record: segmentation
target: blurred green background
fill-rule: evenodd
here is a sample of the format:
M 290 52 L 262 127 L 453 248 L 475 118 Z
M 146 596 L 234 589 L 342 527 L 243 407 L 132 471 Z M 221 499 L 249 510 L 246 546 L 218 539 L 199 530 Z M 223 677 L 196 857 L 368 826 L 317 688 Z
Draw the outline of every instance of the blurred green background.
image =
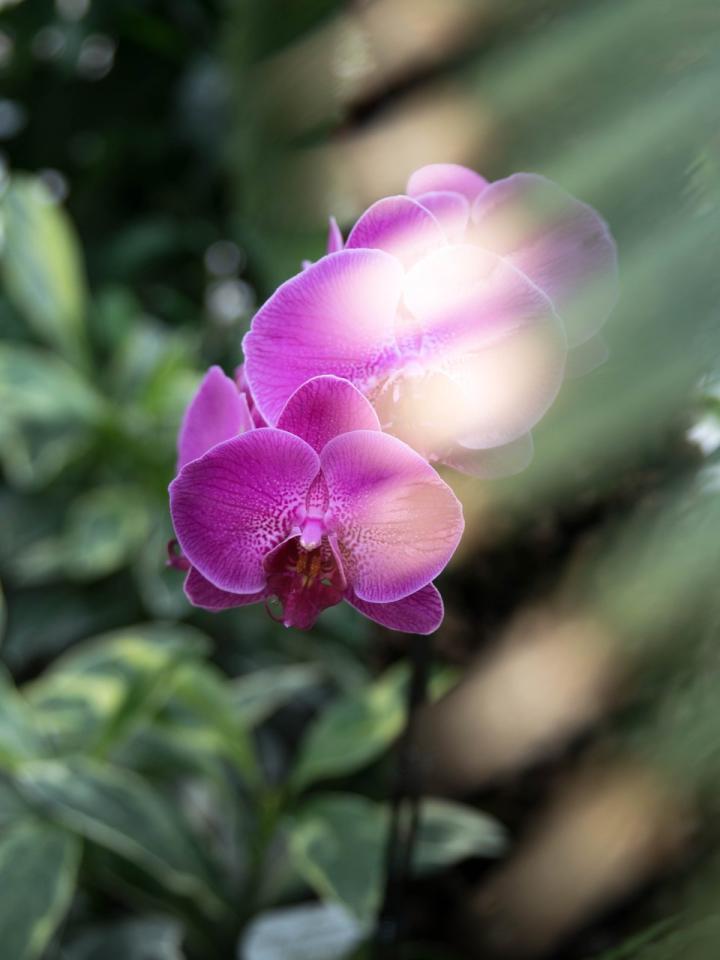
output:
M 414 960 L 557 958 L 561 960 L 716 960 L 720 949 L 720 698 L 720 270 L 720 8 L 716 0 L 224 0 L 0 0 L 0 656 L 0 954 L 4 960 L 326 960 L 375 955 L 366 943 L 383 888 L 383 850 L 398 736 L 403 727 L 409 638 L 378 629 L 344 606 L 327 610 L 311 633 L 283 630 L 259 607 L 212 616 L 188 607 L 178 572 L 166 568 L 167 498 L 179 417 L 208 363 L 235 366 L 252 313 L 279 282 L 322 253 L 328 213 L 345 227 L 377 196 L 401 191 L 410 171 L 430 161 L 461 161 L 494 180 L 517 170 L 541 171 L 602 211 L 618 241 L 622 297 L 605 330 L 609 361 L 566 386 L 536 435 L 536 460 L 522 476 L 489 483 L 449 476 L 465 505 L 468 532 L 441 584 L 448 615 L 433 643 L 433 703 L 420 720 L 416 753 L 428 793 L 405 910 L 404 945 L 389 956 Z

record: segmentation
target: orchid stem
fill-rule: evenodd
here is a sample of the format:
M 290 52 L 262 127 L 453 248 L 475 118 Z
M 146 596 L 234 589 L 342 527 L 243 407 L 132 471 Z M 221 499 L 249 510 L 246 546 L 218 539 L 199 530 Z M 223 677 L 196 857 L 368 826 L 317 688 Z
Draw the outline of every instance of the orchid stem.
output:
M 398 960 L 397 950 L 404 938 L 406 923 L 405 901 L 408 881 L 411 875 L 413 856 L 417 840 L 421 799 L 421 781 L 416 752 L 415 733 L 417 713 L 427 700 L 431 642 L 428 636 L 413 636 L 411 647 L 411 675 L 408 687 L 406 725 L 398 747 L 398 758 L 385 857 L 385 887 L 375 933 L 375 960 Z

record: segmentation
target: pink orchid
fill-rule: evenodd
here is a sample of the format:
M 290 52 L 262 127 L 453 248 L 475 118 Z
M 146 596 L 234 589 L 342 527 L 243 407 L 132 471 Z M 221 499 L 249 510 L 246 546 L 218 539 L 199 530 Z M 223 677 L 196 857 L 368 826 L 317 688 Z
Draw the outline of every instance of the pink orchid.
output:
M 268 423 L 276 425 L 287 400 L 306 379 L 331 372 L 350 381 L 372 402 L 383 428 L 404 440 L 427 458 L 482 477 L 522 470 L 532 455 L 531 429 L 553 402 L 564 377 L 568 352 L 598 355 L 596 334 L 616 302 L 616 248 L 605 223 L 595 211 L 540 175 L 518 174 L 490 184 L 474 171 L 448 163 L 423 167 L 410 177 L 406 194 L 379 200 L 358 219 L 345 244 L 332 220 L 327 255 L 282 285 L 258 312 L 245 339 L 246 375 L 258 410 Z
M 436 629 L 443 617 L 442 599 L 431 581 L 442 571 L 455 550 L 463 529 L 462 510 L 455 496 L 424 459 L 397 438 L 382 433 L 373 407 L 351 383 L 334 376 L 320 376 L 305 383 L 288 399 L 273 428 L 256 428 L 237 384 L 216 367 L 209 371 L 185 416 L 179 439 L 179 473 L 170 487 L 171 513 L 182 554 L 189 568 L 184 588 L 191 603 L 214 611 L 279 598 L 284 625 L 309 628 L 322 610 L 345 600 L 369 618 L 395 630 L 427 634 Z

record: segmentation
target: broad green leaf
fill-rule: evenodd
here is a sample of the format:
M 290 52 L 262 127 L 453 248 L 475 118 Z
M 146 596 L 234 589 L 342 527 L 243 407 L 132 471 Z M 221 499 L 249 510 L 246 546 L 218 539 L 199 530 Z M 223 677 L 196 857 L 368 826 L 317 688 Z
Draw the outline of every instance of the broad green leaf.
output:
M 3 417 L 15 422 L 26 422 L 54 424 L 70 420 L 89 422 L 97 418 L 103 411 L 103 399 L 76 369 L 57 356 L 45 350 L 19 343 L 3 342 L 0 346 L 0 401 L 3 411 Z
M 29 808 L 18 793 L 10 779 L 4 778 L 0 780 L 0 830 L 7 828 L 22 819 L 26 819 L 29 812 Z
M 105 414 L 104 400 L 82 376 L 79 372 L 59 357 L 41 349 L 17 343 L 0 342 L 0 408 L 4 412 L 0 422 L 0 458 L 10 481 L 16 486 L 36 488 L 48 483 L 65 467 L 85 451 L 93 436 L 93 428 Z
M 25 692 L 33 708 L 36 720 L 61 750 L 104 750 L 115 745 L 128 736 L 151 713 L 157 711 L 171 693 L 173 676 L 189 662 L 196 660 L 207 647 L 204 635 L 187 626 L 154 624 L 122 629 L 83 643 L 55 661 L 51 668 L 37 680 L 26 686 Z
M 375 759 L 394 741 L 403 728 L 405 720 L 405 692 L 407 681 L 407 669 L 403 664 L 389 670 L 378 680 L 359 692 L 342 697 L 327 708 L 311 726 L 302 744 L 298 761 L 291 782 L 294 789 L 301 789 L 320 779 L 351 773 Z
M 173 697 L 169 708 L 181 708 L 182 712 L 177 723 L 179 732 L 199 747 L 220 752 L 245 776 L 256 782 L 260 776 L 252 742 L 248 733 L 248 725 L 242 715 L 233 704 L 230 684 L 221 672 L 211 665 L 204 663 L 186 667 L 176 675 L 172 688 Z
M 253 726 L 263 722 L 269 716 L 289 701 L 319 686 L 322 681 L 324 672 L 318 664 L 298 664 L 273 666 L 254 671 L 239 678 L 233 682 L 231 694 L 234 708 L 247 724 Z
M 506 835 L 501 825 L 493 818 L 469 806 L 435 798 L 422 800 L 417 848 L 414 857 L 414 869 L 419 872 L 441 869 L 461 860 L 474 856 L 495 857 L 502 854 L 506 845 Z
M 295 869 L 322 898 L 341 900 L 362 920 L 368 920 L 377 909 L 383 883 L 383 865 L 390 819 L 388 808 L 358 795 L 343 793 L 327 793 L 314 796 L 304 804 L 289 825 L 289 849 Z M 441 869 L 472 856 L 498 856 L 504 848 L 504 834 L 501 826 L 490 817 L 472 808 L 448 801 L 429 799 L 421 803 L 417 841 L 413 857 L 413 872 L 425 872 Z
M 5 596 L 1 581 L 0 584 L 0 645 L 4 637 L 7 614 Z
M 161 917 L 150 917 L 120 921 L 92 927 L 73 939 L 63 950 L 63 960 L 184 960 L 185 955 L 182 949 L 182 927 L 176 919 Z
M 19 175 L 12 178 L 0 201 L 0 213 L 4 228 L 4 245 L 0 260 L 0 268 L 7 293 L 36 333 L 70 359 L 75 361 L 85 359 L 85 318 L 87 294 L 82 257 L 74 229 L 63 209 L 56 204 L 42 182 L 30 176 Z
M 289 848 L 294 867 L 316 893 L 323 899 L 342 901 L 362 922 L 369 922 L 378 909 L 381 896 L 383 855 L 387 823 L 386 811 L 382 806 L 361 796 L 340 793 L 319 795 L 306 802 L 290 825 Z
M 153 528 L 138 551 L 132 568 L 132 572 L 144 605 L 153 617 L 163 619 L 180 619 L 187 615 L 189 603 L 183 589 L 184 575 L 179 571 L 169 566 L 167 562 L 167 544 L 174 536 L 168 510 L 156 510 L 153 520 Z
M 40 756 L 43 752 L 43 744 L 35 725 L 35 719 L 29 706 L 18 692 L 10 676 L 0 664 L 0 763 L 10 768 L 25 760 Z
M 129 560 L 146 538 L 150 525 L 152 507 L 142 489 L 120 485 L 95 488 L 77 498 L 70 507 L 62 542 L 67 573 L 72 577 L 83 579 L 97 579 L 117 570 Z
M 68 466 L 82 457 L 91 442 L 91 435 L 85 425 L 77 422 L 56 424 L 44 423 L 13 424 L 9 420 L 0 426 L 0 460 L 8 480 L 13 487 L 23 490 L 36 490 L 46 487 Z
M 290 907 L 267 911 L 256 918 L 249 926 L 242 940 L 238 960 L 344 960 L 362 940 L 365 934 L 364 927 L 339 903 L 308 903 Z
M 225 909 L 214 890 L 217 879 L 211 875 L 190 831 L 173 806 L 144 779 L 131 771 L 107 766 L 89 759 L 78 758 L 64 763 L 53 761 L 26 763 L 17 776 L 18 788 L 30 803 L 39 805 L 45 815 L 66 828 L 123 857 L 147 871 L 169 891 L 192 899 L 208 914 L 215 915 Z
M 3 956 L 13 960 L 34 960 L 41 957 L 68 908 L 73 896 L 82 842 L 71 834 L 52 825 L 29 819 L 10 826 L 0 834 L 0 938 Z

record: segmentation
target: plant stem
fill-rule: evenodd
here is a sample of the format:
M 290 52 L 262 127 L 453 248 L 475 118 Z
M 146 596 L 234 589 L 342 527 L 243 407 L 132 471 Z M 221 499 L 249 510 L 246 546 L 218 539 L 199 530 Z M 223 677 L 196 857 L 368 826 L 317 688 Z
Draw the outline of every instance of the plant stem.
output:
M 418 711 L 427 700 L 428 680 L 431 646 L 428 636 L 413 636 L 411 648 L 411 675 L 408 687 L 406 727 L 398 746 L 396 781 L 393 796 L 385 859 L 385 889 L 375 933 L 375 960 L 398 960 L 397 950 L 405 934 L 405 897 L 408 880 L 411 874 L 413 855 L 417 839 L 421 799 L 421 779 L 418 766 L 415 739 L 415 723 Z

